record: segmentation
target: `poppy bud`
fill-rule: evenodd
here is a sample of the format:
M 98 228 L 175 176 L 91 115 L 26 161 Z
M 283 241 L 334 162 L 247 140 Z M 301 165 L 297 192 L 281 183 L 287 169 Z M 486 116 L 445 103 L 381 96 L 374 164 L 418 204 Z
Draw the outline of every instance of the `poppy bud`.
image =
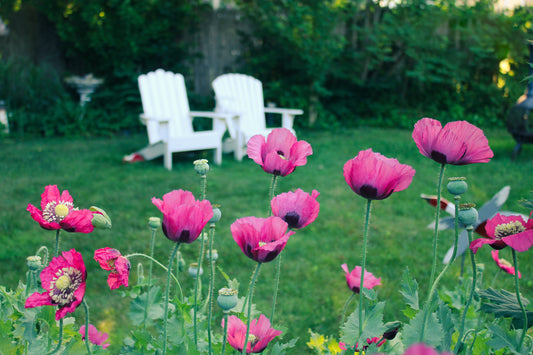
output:
M 110 218 L 104 210 L 95 206 L 90 206 L 89 210 L 97 213 L 93 213 L 93 217 L 91 222 L 93 226 L 97 228 L 110 229 L 112 226 L 111 220 Z

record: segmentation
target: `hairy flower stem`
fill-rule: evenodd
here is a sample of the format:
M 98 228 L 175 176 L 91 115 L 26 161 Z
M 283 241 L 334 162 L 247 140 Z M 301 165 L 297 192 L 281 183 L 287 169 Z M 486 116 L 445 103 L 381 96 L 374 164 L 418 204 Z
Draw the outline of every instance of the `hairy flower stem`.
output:
M 213 244 L 215 233 L 215 223 L 210 223 L 209 244 L 209 255 L 210 275 L 210 279 L 208 297 L 208 335 L 209 351 L 209 355 L 211 355 L 213 350 L 212 347 L 211 321 L 212 319 L 212 303 L 214 287 L 215 277 L 215 260 L 213 260 L 213 253 L 212 255 L 213 248 Z
M 520 294 L 519 288 L 518 267 L 518 263 L 515 249 L 512 249 L 513 262 L 515 270 L 515 273 L 514 277 L 516 294 L 518 303 L 521 309 L 523 318 L 523 327 L 519 343 L 518 344 L 517 352 L 520 353 L 527 330 L 528 320 L 526 310 L 523 305 Z
M 164 305 L 164 313 L 163 336 L 163 346 L 162 353 L 163 355 L 166 353 L 167 341 L 167 327 L 168 315 L 169 293 L 171 272 L 172 268 L 172 264 L 174 260 L 180 245 L 180 243 L 176 243 L 169 260 L 169 264 L 167 270 L 167 276 L 166 289 Z
M 158 261 L 152 257 L 149 256 L 145 254 L 139 253 L 135 253 L 127 255 L 126 254 L 125 258 L 130 259 L 130 258 L 138 256 L 146 258 L 150 260 L 154 263 L 159 266 L 163 269 L 168 273 L 169 269 Z M 180 294 L 180 300 L 183 301 L 183 294 L 180 283 L 176 276 L 170 271 L 170 275 L 176 283 L 178 287 Z
M 440 205 L 441 203 L 442 185 L 445 168 L 445 164 L 441 164 L 439 176 L 438 180 L 437 195 L 437 200 L 435 218 L 435 225 L 433 243 L 433 262 L 430 277 L 429 283 L 430 287 L 434 282 L 437 264 L 437 254 L 438 234 L 438 230 L 440 214 L 441 207 Z
M 58 352 L 62 344 L 63 334 L 63 319 L 62 317 L 59 321 L 59 328 L 58 343 L 55 349 L 48 353 L 48 355 L 54 354 Z M 86 339 L 88 339 L 87 337 L 86 335 Z
M 44 253 L 44 257 L 42 257 L 42 264 L 44 265 L 48 265 L 48 258 L 49 254 L 48 249 L 46 246 L 41 246 L 37 251 L 35 254 L 35 255 L 40 256 L 38 255 L 42 252 Z
M 465 326 L 466 320 L 466 316 L 474 295 L 477 281 L 477 271 L 475 257 L 474 253 L 470 249 L 470 255 L 472 267 L 472 284 L 469 296 L 464 309 L 461 322 L 459 335 L 457 344 L 455 347 L 455 352 L 457 353 L 462 350 L 464 343 L 463 337 Z M 473 237 L 473 231 L 474 229 L 472 225 L 466 227 L 468 234 L 469 244 L 472 243 Z
M 248 296 L 248 300 L 247 321 L 247 329 L 244 343 L 242 351 L 242 355 L 246 355 L 247 346 L 249 335 L 250 330 L 251 316 L 252 300 L 255 283 L 262 263 L 258 262 L 256 267 L 251 282 Z
M 82 302 L 83 303 L 86 315 L 85 320 L 85 340 L 87 351 L 88 354 L 91 355 L 92 353 L 90 347 L 89 328 L 89 308 L 85 299 L 85 297 Z
M 278 295 L 280 277 L 282 253 L 280 253 L 277 258 L 276 263 L 276 269 L 273 298 L 271 310 L 270 321 L 273 323 L 277 299 L 277 293 Z M 269 202 L 269 216 L 273 215 L 272 214 L 272 210 L 270 206 L 270 203 L 275 196 L 275 191 L 277 184 L 278 179 L 278 175 L 273 174 L 270 187 Z
M 372 200 L 368 199 L 367 202 L 364 228 L 363 239 L 361 269 L 360 281 L 359 294 L 359 306 L 358 304 L 359 312 L 359 325 L 358 340 L 360 338 L 363 332 L 363 326 L 364 322 L 363 318 L 364 300 L 364 295 L 363 291 L 364 285 L 364 276 L 366 264 L 366 251 L 368 234 L 369 224 L 371 212 L 371 206 Z
M 60 230 L 59 228 L 56 232 L 56 239 L 55 244 L 54 255 L 56 258 L 59 254 L 60 236 Z
M 454 198 L 455 202 L 455 224 L 454 243 L 453 248 L 452 255 L 449 262 L 445 266 L 441 272 L 437 277 L 434 282 L 428 294 L 428 297 L 424 306 L 423 312 L 423 318 L 422 329 L 421 327 L 419 342 L 423 342 L 425 329 L 429 315 L 430 311 L 432 298 L 436 291 L 438 285 L 440 281 L 451 265 L 454 261 L 456 257 L 458 247 L 459 225 L 458 217 L 459 213 L 459 204 L 460 196 L 456 195 Z

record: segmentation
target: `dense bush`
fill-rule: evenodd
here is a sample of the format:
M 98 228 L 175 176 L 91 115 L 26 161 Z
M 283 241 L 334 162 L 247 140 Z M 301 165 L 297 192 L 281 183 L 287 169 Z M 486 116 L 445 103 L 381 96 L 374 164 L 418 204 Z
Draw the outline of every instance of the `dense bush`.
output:
M 254 75 L 265 83 L 265 97 L 280 106 L 304 108 L 308 126 L 327 127 L 354 126 L 409 127 L 422 116 L 436 117 L 443 121 L 465 119 L 483 127 L 504 127 L 507 111 L 524 91 L 528 57 L 527 40 L 532 38 L 533 12 L 531 8 L 518 8 L 511 14 L 493 12 L 493 0 L 476 1 L 473 7 L 460 6 L 451 0 L 432 2 L 421 0 L 405 0 L 393 7 L 386 7 L 383 2 L 354 0 L 318 1 L 310 0 L 286 1 L 237 0 L 240 10 L 250 22 L 252 30 L 242 35 L 244 49 L 237 63 L 246 63 L 238 70 Z M 76 105 L 77 93 L 48 68 L 0 53 L 0 94 L 8 100 L 14 132 L 34 135 L 99 134 L 142 129 L 136 117 L 141 106 L 135 78 L 141 73 L 161 67 L 191 76 L 191 62 L 195 57 L 194 33 L 198 30 L 203 11 L 212 11 L 201 0 L 68 1 L 7 0 L 0 5 L 0 14 L 4 19 L 28 6 L 44 15 L 54 24 L 66 57 L 67 75 L 91 73 L 106 80 L 92 97 L 93 103 L 82 109 Z M 192 107 L 197 101 L 207 108 L 213 107 L 212 99 L 191 95 Z M 501 72 L 499 66 L 502 60 L 508 60 L 510 71 Z
M 409 127 L 422 115 L 436 115 L 442 120 L 466 119 L 483 126 L 503 126 L 507 110 L 521 93 L 525 86 L 521 81 L 527 74 L 527 39 L 531 37 L 530 25 L 533 15 L 530 9 L 520 9 L 512 16 L 493 12 L 493 1 L 477 1 L 474 7 L 457 6 L 454 1 L 440 1 L 433 4 L 419 0 L 403 1 L 395 7 L 382 7 L 377 2 L 345 1 L 324 2 L 320 7 L 313 1 L 274 1 L 266 3 L 258 0 L 241 0 L 240 5 L 256 26 L 254 32 L 245 38 L 248 48 L 247 69 L 270 84 L 268 94 L 275 97 L 283 104 L 305 104 L 307 111 L 318 110 L 319 126 L 325 126 L 339 122 L 343 125 L 368 125 Z M 504 85 L 498 86 L 499 70 L 499 62 L 507 58 L 514 64 L 514 76 L 506 75 Z M 325 23 L 315 19 L 328 19 Z

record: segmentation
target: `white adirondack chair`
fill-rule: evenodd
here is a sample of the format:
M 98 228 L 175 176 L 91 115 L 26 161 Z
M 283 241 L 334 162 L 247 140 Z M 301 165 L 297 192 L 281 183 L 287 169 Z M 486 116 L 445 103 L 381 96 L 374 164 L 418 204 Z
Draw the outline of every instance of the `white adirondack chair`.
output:
M 168 170 L 172 170 L 172 153 L 210 149 L 214 149 L 214 164 L 222 164 L 222 138 L 226 129 L 225 118 L 231 115 L 222 113 L 190 111 L 184 78 L 181 74 L 174 73 L 161 69 L 157 70 L 138 76 L 138 83 L 144 112 L 140 116 L 141 121 L 147 126 L 150 152 L 151 158 L 164 154 L 164 165 Z M 213 119 L 213 130 L 205 131 L 194 131 L 192 123 L 194 117 L 205 117 Z
M 227 125 L 230 137 L 225 140 L 223 146 L 224 152 L 234 152 L 235 159 L 241 161 L 246 152 L 246 144 L 251 137 L 257 134 L 261 134 L 266 136 L 271 132 L 273 128 L 267 128 L 265 113 L 280 114 L 282 117 L 282 127 L 290 129 L 294 133 L 293 126 L 294 116 L 303 114 L 303 110 L 272 107 L 265 107 L 264 103 L 262 83 L 257 78 L 242 74 L 231 73 L 222 75 L 216 78 L 212 83 L 217 103 L 216 112 L 232 114 L 236 117 L 227 120 Z

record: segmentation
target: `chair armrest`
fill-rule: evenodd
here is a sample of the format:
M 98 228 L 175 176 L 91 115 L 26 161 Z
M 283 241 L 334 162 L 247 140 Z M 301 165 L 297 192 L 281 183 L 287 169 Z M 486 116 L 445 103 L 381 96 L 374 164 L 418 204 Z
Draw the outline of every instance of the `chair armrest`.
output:
M 157 117 L 151 116 L 147 116 L 145 113 L 139 115 L 139 117 L 141 122 L 146 125 L 147 122 L 153 121 L 161 123 L 168 123 L 170 119 L 168 118 Z
M 265 107 L 264 110 L 265 113 L 269 113 L 280 114 L 282 115 L 282 127 L 292 130 L 294 118 L 297 115 L 301 115 L 303 114 L 303 110 L 297 109 L 281 108 L 273 107 Z
M 227 129 L 231 137 L 235 137 L 237 133 L 237 127 L 239 126 L 239 122 L 240 114 L 233 112 L 223 112 L 201 111 L 190 111 L 189 115 L 192 119 L 198 117 L 210 118 L 214 120 L 213 125 L 215 130 L 220 129 L 220 127 L 225 127 L 222 129 Z

